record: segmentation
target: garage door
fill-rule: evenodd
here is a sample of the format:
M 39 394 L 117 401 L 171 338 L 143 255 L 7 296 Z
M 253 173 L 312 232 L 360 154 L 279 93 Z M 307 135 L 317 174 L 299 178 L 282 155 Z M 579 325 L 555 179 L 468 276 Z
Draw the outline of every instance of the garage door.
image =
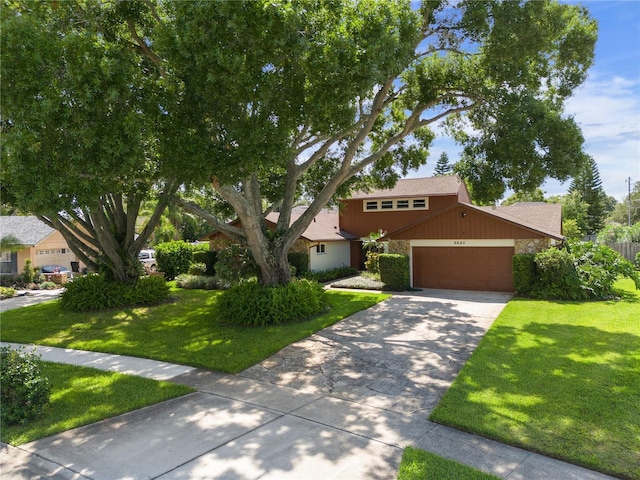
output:
M 414 287 L 421 288 L 429 288 L 492 291 L 514 291 L 512 268 L 513 247 L 412 247 L 413 265 L 413 279 Z

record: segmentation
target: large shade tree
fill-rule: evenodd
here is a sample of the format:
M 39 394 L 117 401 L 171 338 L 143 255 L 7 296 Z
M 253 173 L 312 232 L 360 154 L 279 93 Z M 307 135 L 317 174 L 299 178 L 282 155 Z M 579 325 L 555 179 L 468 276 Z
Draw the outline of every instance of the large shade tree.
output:
M 113 25 L 127 25 L 127 19 L 116 9 L 106 10 L 97 2 L 25 2 L 5 3 L 2 12 L 2 185 L 3 201 L 35 214 L 43 221 L 61 232 L 73 252 L 94 271 L 103 268 L 120 282 L 136 282 L 140 271 L 137 255 L 151 234 L 177 184 L 159 176 L 159 161 L 157 151 L 157 117 L 162 114 L 158 98 L 161 91 L 158 71 L 146 57 L 138 53 L 145 47 L 132 22 L 126 38 L 108 34 Z M 151 195 L 159 195 L 159 200 L 143 226 L 136 223 L 141 205 Z
M 409 1 L 372 0 L 323 2 L 318 0 L 223 2 L 144 2 L 102 3 L 89 25 L 75 24 L 78 30 L 97 27 L 105 33 L 95 43 L 109 42 L 114 50 L 138 53 L 145 76 L 132 66 L 121 83 L 136 91 L 146 117 L 155 94 L 159 107 L 157 145 L 163 175 L 196 187 L 210 183 L 217 195 L 238 217 L 242 226 L 229 226 L 226 216 L 217 215 L 185 201 L 182 206 L 250 246 L 264 284 L 277 284 L 289 281 L 288 250 L 325 205 L 355 187 L 391 186 L 400 175 L 425 163 L 436 124 L 445 120 L 449 131 L 466 149 L 457 171 L 470 182 L 476 199 L 500 198 L 506 189 L 532 190 L 548 176 L 564 180 L 576 173 L 582 157 L 582 136 L 574 121 L 563 113 L 563 102 L 584 79 L 593 57 L 597 26 L 583 7 L 548 1 L 426 1 L 416 10 Z M 291 210 L 301 196 L 311 200 L 305 213 L 291 224 Z M 266 231 L 264 217 L 273 209 L 280 212 L 276 231 Z M 98 70 L 89 70 L 85 80 L 97 82 Z

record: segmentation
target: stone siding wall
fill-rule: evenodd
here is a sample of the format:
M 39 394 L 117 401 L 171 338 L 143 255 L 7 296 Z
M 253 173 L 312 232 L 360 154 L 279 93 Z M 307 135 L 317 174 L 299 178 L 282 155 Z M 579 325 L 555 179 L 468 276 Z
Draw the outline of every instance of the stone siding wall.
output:
M 389 240 L 388 245 L 388 253 L 393 254 L 401 254 L 410 255 L 410 240 Z
M 515 254 L 523 254 L 538 253 L 545 250 L 551 246 L 551 241 L 548 237 L 543 239 L 515 239 Z

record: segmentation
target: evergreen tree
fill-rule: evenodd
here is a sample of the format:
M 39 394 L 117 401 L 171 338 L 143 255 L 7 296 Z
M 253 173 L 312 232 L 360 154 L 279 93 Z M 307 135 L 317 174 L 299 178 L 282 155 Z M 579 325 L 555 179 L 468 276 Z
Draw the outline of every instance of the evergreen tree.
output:
M 440 156 L 435 167 L 434 176 L 440 176 L 449 175 L 452 173 L 453 169 L 452 165 L 449 162 L 448 156 L 446 152 L 443 152 Z
M 588 204 L 585 226 L 586 234 L 592 235 L 598 233 L 604 226 L 606 218 L 609 213 L 608 207 L 609 203 L 603 188 L 596 162 L 592 157 L 589 157 L 582 170 L 573 180 L 570 186 L 569 193 L 578 192 L 583 202 Z

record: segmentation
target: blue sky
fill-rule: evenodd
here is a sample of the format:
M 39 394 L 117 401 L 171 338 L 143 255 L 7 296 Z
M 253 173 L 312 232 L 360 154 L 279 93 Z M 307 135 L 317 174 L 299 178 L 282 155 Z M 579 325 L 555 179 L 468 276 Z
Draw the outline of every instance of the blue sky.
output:
M 585 150 L 596 160 L 605 193 L 621 202 L 627 194 L 626 178 L 631 177 L 632 185 L 640 180 L 640 0 L 584 0 L 569 2 L 583 4 L 598 22 L 599 32 L 594 65 L 590 68 L 588 78 L 567 103 L 566 113 L 572 115 L 581 127 L 585 138 Z M 452 163 L 458 160 L 461 149 L 447 138 L 438 138 L 434 144 L 427 165 L 408 176 L 415 177 L 431 175 L 440 154 L 446 151 Z M 546 196 L 566 194 L 570 182 L 563 184 L 552 180 L 543 185 Z

